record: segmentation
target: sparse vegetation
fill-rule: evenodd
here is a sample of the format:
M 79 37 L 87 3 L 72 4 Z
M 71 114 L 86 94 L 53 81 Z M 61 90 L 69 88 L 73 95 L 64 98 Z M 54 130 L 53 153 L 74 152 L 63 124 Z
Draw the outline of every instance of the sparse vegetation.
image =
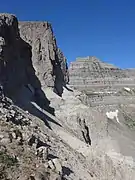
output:
M 2 164 L 7 168 L 8 168 L 17 164 L 18 163 L 17 159 L 11 156 L 4 152 L 0 151 L 0 164 Z
M 135 129 L 135 119 L 132 118 L 125 114 L 124 113 L 124 118 L 126 122 L 126 124 L 129 128 L 134 129 Z
M 7 171 L 6 173 L 7 168 L 10 168 L 17 165 L 18 162 L 17 159 L 7 154 L 6 152 L 0 151 L 0 178 L 1 180 L 4 179 L 4 180 L 7 179 Z

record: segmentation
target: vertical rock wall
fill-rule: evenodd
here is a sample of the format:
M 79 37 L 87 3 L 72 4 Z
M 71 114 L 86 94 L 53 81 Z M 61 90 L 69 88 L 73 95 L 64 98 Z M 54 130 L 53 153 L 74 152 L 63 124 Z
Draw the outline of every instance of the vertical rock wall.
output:
M 32 65 L 31 56 L 32 58 L 31 50 L 31 46 L 23 40 L 21 38 L 19 34 L 18 23 L 17 19 L 14 15 L 4 14 L 0 14 L 0 80 L 2 84 L 4 87 L 5 92 L 10 96 L 11 94 L 11 96 L 17 93 L 18 90 L 23 86 L 30 84 L 36 89 L 40 89 L 40 83 L 35 75 L 35 71 Z
M 32 59 L 33 65 L 36 71 L 36 74 L 40 81 L 43 88 L 48 87 L 53 87 L 56 93 L 60 95 L 61 95 L 63 91 L 63 87 L 68 80 L 67 66 L 65 57 L 63 55 L 57 46 L 55 37 L 54 37 L 51 25 L 47 22 L 20 22 L 19 24 L 20 34 L 23 40 L 24 40 L 29 43 L 32 47 Z

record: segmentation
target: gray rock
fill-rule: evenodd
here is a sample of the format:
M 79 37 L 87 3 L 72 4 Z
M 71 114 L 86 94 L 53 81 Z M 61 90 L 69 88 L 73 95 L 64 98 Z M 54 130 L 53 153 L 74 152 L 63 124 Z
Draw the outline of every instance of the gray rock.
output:
M 68 81 L 68 73 L 66 59 L 58 48 L 56 42 L 51 25 L 47 22 L 19 22 L 20 36 L 21 34 L 22 39 L 29 43 L 32 47 L 32 62 L 34 67 L 36 71 L 37 76 L 40 81 L 43 88 L 47 87 L 51 87 L 54 88 L 55 92 L 61 95 L 63 91 L 63 87 Z
M 1 58 L 0 65 L 0 81 L 4 88 L 4 91 L 8 97 L 12 98 L 13 100 L 24 101 L 23 104 L 27 101 L 20 97 L 24 95 L 28 97 L 26 99 L 31 100 L 35 96 L 42 106 L 49 105 L 49 100 L 48 103 L 44 94 L 40 88 L 44 89 L 46 87 L 52 87 L 57 94 L 61 96 L 63 91 L 63 87 L 66 84 L 68 77 L 66 59 L 60 51 L 57 46 L 55 38 L 53 34 L 52 28 L 50 24 L 46 22 L 21 22 L 19 27 L 21 28 L 19 33 L 17 18 L 13 15 L 5 14 L 0 14 L 0 60 Z M 45 101 L 42 104 L 41 101 Z
M 62 167 L 58 159 L 54 158 L 56 159 L 49 160 L 48 163 L 49 167 L 53 170 L 54 170 L 59 173 L 62 174 Z
M 86 105 L 95 106 L 104 104 L 108 105 L 110 104 L 127 103 L 132 102 L 130 103 L 135 103 L 135 100 L 133 90 L 135 87 L 135 69 L 121 69 L 113 65 L 104 62 L 95 57 L 87 56 L 89 57 L 81 58 L 77 58 L 76 61 L 71 63 L 69 68 L 70 82 L 71 87 L 73 87 L 83 92 L 83 94 L 79 97 L 81 101 L 85 103 Z M 127 88 L 125 87 L 132 88 L 130 93 L 125 93 L 123 92 L 123 88 Z
M 95 179 L 120 180 L 134 179 L 135 175 L 135 165 L 134 161 L 135 157 L 135 132 L 133 131 L 135 128 L 134 98 L 135 92 L 134 87 L 122 87 L 132 82 L 133 84 L 135 75 L 134 70 L 122 70 L 114 66 L 102 62 L 94 57 L 79 59 L 73 65 L 70 71 L 72 85 L 82 85 L 82 90 L 86 90 L 87 94 L 73 89 L 68 85 L 63 88 L 68 81 L 68 72 L 65 58 L 57 46 L 50 24 L 45 22 L 24 22 L 20 23 L 21 38 L 19 33 L 17 20 L 15 16 L 6 14 L 0 14 L 0 32 L 1 36 L 0 41 L 0 119 L 0 179 L 41 180 L 59 180 L 63 179 L 70 180 L 76 180 L 80 179 L 87 180 Z M 55 110 L 55 116 L 45 107 L 51 102 Z M 17 98 L 23 101 L 23 106 L 18 103 Z M 120 82 L 121 88 L 115 85 Z M 12 102 L 7 96 L 12 97 Z M 108 113 L 111 118 L 106 118 Z M 55 94 L 62 95 L 62 98 Z M 125 104 L 121 104 L 121 99 Z M 110 88 L 113 90 L 110 94 Z M 46 95 L 48 99 L 45 102 Z M 120 112 L 115 115 L 114 112 Z M 52 92 L 53 89 L 56 93 Z
M 1 61 L 0 62 L 0 80 L 4 87 L 4 90 L 8 96 L 12 96 L 18 92 L 22 86 L 24 86 L 28 84 L 28 83 L 32 84 L 35 88 L 40 88 L 40 83 L 37 81 L 34 70 L 32 66 L 31 57 L 31 49 L 30 45 L 25 42 L 20 38 L 18 26 L 18 22 L 16 17 L 12 15 L 4 14 L 0 14 L 0 36 L 1 34 L 0 43 L 1 52 L 0 57 Z
M 101 90 L 103 86 L 103 89 L 107 87 L 105 86 L 111 86 L 113 90 L 114 89 L 116 84 L 124 86 L 127 85 L 134 85 L 135 79 L 133 75 L 133 71 L 135 74 L 135 70 L 123 70 L 110 64 L 104 62 L 95 57 L 88 57 L 84 58 L 77 58 L 77 60 L 76 61 L 71 63 L 70 66 L 69 70 L 70 76 L 70 84 L 80 89 L 81 90 L 88 90 L 93 87 L 93 88 Z M 114 87 L 114 88 L 112 87 L 113 85 Z

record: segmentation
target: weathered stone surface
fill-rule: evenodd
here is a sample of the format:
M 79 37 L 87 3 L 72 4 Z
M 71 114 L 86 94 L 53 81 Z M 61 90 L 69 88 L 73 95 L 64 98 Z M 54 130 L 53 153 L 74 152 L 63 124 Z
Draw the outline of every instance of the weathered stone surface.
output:
M 114 66 L 101 61 L 95 57 L 88 57 L 84 58 L 78 58 L 74 63 L 73 61 L 70 65 L 69 74 L 70 72 L 70 84 L 82 90 L 85 90 L 85 88 L 89 90 L 92 86 L 96 88 L 95 89 L 99 87 L 99 89 L 103 87 L 110 86 L 115 88 L 115 86 L 125 86 L 129 85 L 130 86 L 134 86 L 135 82 L 135 80 L 134 76 L 135 70 L 123 70 L 118 68 Z
M 12 96 L 18 92 L 21 88 L 23 86 L 30 84 L 36 89 L 40 89 L 40 83 L 36 77 L 35 75 L 35 71 L 32 65 L 31 56 L 31 46 L 23 40 L 20 38 L 18 26 L 18 22 L 16 17 L 12 15 L 4 14 L 0 14 L 0 47 L 1 51 L 0 56 L 1 61 L 0 62 L 0 80 L 4 87 L 4 91 L 10 96 Z
M 47 22 L 19 22 L 19 26 L 21 37 L 32 46 L 32 59 L 33 65 L 36 71 L 36 74 L 40 81 L 43 88 L 48 87 L 53 87 L 55 91 L 56 92 L 60 95 L 61 95 L 63 91 L 63 87 L 68 81 L 68 73 L 66 60 L 61 51 L 58 49 L 51 25 Z
M 123 70 L 118 68 L 114 66 L 101 61 L 95 57 L 87 57 L 85 58 L 77 58 L 77 60 L 76 61 L 71 63 L 69 70 L 70 78 L 70 85 L 84 92 L 88 96 L 84 95 L 80 96 L 80 98 L 85 104 L 89 104 L 91 106 L 95 106 L 105 104 L 116 104 L 121 103 L 126 104 L 131 103 L 135 103 L 135 98 L 134 93 L 129 92 L 125 98 L 124 88 L 127 87 L 134 91 L 135 85 L 135 69 L 127 69 Z
M 13 96 L 21 92 L 19 91 L 27 86 L 30 90 L 33 88 L 32 93 L 38 94 L 38 96 L 41 96 L 41 87 L 43 88 L 48 87 L 52 87 L 57 94 L 61 96 L 62 92 L 63 92 L 63 88 L 68 80 L 67 66 L 65 58 L 58 48 L 56 42 L 55 38 L 53 34 L 52 29 L 50 24 L 46 22 L 21 22 L 19 27 L 21 28 L 19 33 L 17 18 L 13 15 L 4 14 L 0 14 L 0 60 L 1 58 L 0 65 L 0 80 L 4 87 L 4 90 L 9 97 Z M 29 88 L 31 86 L 32 88 Z
M 134 87 L 123 86 L 124 82 L 134 79 L 134 71 L 129 75 L 129 70 L 122 71 L 115 67 L 101 62 L 96 59 L 88 68 L 84 68 L 84 63 L 79 64 L 83 60 L 78 60 L 78 65 L 72 75 L 80 77 L 79 71 L 84 78 L 91 73 L 91 81 L 94 81 L 91 85 L 93 89 L 86 94 L 73 89 L 68 85 L 63 88 L 68 79 L 66 60 L 54 41 L 50 25 L 44 22 L 38 22 L 22 23 L 21 36 L 28 41 L 27 43 L 19 37 L 17 25 L 13 26 L 18 22 L 14 16 L 1 14 L 0 36 L 0 64 L 0 82 L 1 80 L 0 89 L 0 179 L 5 180 L 41 180 L 45 179 L 50 180 L 98 180 L 96 179 L 105 180 L 123 180 L 134 179 L 135 175 L 135 123 L 134 121 L 135 117 L 133 97 L 135 93 Z M 15 105 L 13 96 L 18 97 L 23 101 L 23 106 L 19 106 Z M 116 88 L 116 76 L 121 77 L 123 84 Z M 55 115 L 46 107 L 49 103 L 55 110 Z M 128 104 L 121 104 L 121 100 L 126 103 L 128 98 L 131 99 Z M 45 65 L 45 79 L 44 77 L 44 68 L 40 65 Z M 94 68 L 93 73 L 88 69 Z M 108 84 L 112 91 L 108 91 Z M 62 96 L 60 89 L 64 89 Z M 12 101 L 8 98 L 4 95 L 11 97 Z M 96 83 L 99 88 L 93 86 Z M 115 98 L 119 98 L 118 104 Z M 115 104 L 111 104 L 113 98 Z M 82 86 L 87 85 L 82 82 Z M 101 103 L 98 102 L 101 97 Z M 96 77 L 99 79 L 95 82 Z M 41 60 L 41 64 L 37 61 Z M 117 82 L 120 82 L 118 77 Z M 88 97 L 89 92 L 90 98 Z

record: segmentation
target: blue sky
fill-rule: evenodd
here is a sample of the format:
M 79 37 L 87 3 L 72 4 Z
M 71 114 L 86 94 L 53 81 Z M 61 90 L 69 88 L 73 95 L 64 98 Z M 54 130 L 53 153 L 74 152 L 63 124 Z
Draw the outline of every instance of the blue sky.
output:
M 75 60 L 76 57 L 92 55 L 97 57 L 107 62 L 112 63 L 122 68 L 135 68 L 135 0 L 37 0 L 21 0 L 7 0 L 0 3 L 0 12 L 6 12 L 15 14 L 19 20 L 37 20 L 48 21 L 52 23 L 54 32 L 56 36 L 58 45 L 61 48 L 69 62 Z

